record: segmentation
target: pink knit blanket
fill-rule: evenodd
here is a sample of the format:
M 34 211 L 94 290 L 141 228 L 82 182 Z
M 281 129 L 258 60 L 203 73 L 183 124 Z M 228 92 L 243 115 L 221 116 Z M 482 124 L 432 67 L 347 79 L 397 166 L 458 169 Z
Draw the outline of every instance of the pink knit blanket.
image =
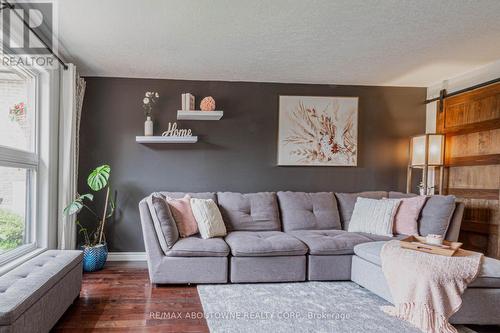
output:
M 383 247 L 381 253 L 382 269 L 388 284 L 395 306 L 383 306 L 382 310 L 391 315 L 407 321 L 425 332 L 432 333 L 455 333 L 458 331 L 447 321 L 459 309 L 462 303 L 461 297 L 468 284 L 474 280 L 479 272 L 482 258 L 482 254 L 463 250 L 459 250 L 453 257 L 429 254 L 400 247 L 399 240 L 388 241 Z

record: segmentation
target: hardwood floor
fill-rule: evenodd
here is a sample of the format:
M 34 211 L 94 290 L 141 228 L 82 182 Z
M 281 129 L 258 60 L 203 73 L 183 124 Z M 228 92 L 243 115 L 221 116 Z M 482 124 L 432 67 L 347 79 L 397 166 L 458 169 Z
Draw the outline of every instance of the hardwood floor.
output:
M 109 262 L 102 271 L 84 275 L 82 288 L 80 296 L 59 321 L 52 331 L 57 332 L 163 332 L 209 332 L 207 324 L 203 317 L 203 309 L 195 286 L 175 285 L 153 287 L 149 282 L 146 263 L 127 263 Z M 479 333 L 492 333 L 500 332 L 500 326 L 483 326 L 471 325 L 470 328 Z
M 139 263 L 125 264 L 109 263 L 102 271 L 84 275 L 82 288 L 80 296 L 64 315 L 54 328 L 52 332 L 209 332 L 206 322 L 202 317 L 203 311 L 196 287 L 183 285 L 154 287 L 150 284 L 145 263 Z

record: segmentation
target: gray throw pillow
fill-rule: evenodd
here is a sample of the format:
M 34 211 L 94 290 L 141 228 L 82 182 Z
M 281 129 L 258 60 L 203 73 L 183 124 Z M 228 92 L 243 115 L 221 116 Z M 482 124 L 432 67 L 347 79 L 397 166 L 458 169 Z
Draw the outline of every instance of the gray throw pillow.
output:
M 179 233 L 165 196 L 160 193 L 152 193 L 147 199 L 148 206 L 151 214 L 156 234 L 161 247 L 165 254 L 176 243 L 179 238 Z
M 438 195 L 433 195 L 428 198 L 422 209 L 419 221 L 419 234 L 422 236 L 426 236 L 429 234 L 435 234 L 445 236 L 447 231 L 455 209 L 455 196 L 451 195 L 446 196 Z
M 349 193 L 335 193 L 337 200 L 343 230 L 348 230 L 349 223 L 358 197 L 374 199 L 381 199 L 388 196 L 388 192 L 384 191 L 365 191 L 367 192 Z

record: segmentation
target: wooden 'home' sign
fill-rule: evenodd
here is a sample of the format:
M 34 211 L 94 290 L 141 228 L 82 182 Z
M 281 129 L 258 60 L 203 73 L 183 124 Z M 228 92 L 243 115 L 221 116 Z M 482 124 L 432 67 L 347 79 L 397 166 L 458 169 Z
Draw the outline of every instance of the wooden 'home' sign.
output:
M 169 122 L 167 131 L 163 132 L 162 135 L 163 136 L 168 136 L 183 137 L 192 136 L 192 132 L 191 129 L 179 129 L 177 128 L 177 124 L 175 121 L 173 124 Z

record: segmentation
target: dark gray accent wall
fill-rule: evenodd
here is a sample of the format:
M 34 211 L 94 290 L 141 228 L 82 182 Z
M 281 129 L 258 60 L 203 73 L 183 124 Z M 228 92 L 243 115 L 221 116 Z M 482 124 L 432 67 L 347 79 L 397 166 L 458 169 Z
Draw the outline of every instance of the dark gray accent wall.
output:
M 409 136 L 424 133 L 426 89 L 390 87 L 228 82 L 111 78 L 88 77 L 80 129 L 79 189 L 81 193 L 87 192 L 86 175 L 97 165 L 108 163 L 112 168 L 112 184 L 117 193 L 118 212 L 106 229 L 110 251 L 144 251 L 137 204 L 142 198 L 156 190 L 183 191 L 232 191 L 245 192 L 286 190 L 301 191 L 319 191 L 404 190 Z M 279 94 L 313 96 L 359 96 L 358 167 L 277 167 L 278 98 Z M 176 121 L 176 112 L 180 107 L 180 97 L 183 92 L 190 92 L 196 96 L 197 108 L 202 97 L 211 95 L 216 99 L 217 109 L 224 109 L 224 117 L 219 121 L 177 121 L 181 128 L 189 128 L 200 138 L 197 144 L 166 144 L 146 145 L 135 143 L 135 136 L 143 133 L 144 119 L 142 101 L 145 91 L 158 91 L 162 97 L 154 112 L 155 134 L 159 136 L 169 123 Z M 93 222 L 83 213 L 81 219 L 86 225 Z

